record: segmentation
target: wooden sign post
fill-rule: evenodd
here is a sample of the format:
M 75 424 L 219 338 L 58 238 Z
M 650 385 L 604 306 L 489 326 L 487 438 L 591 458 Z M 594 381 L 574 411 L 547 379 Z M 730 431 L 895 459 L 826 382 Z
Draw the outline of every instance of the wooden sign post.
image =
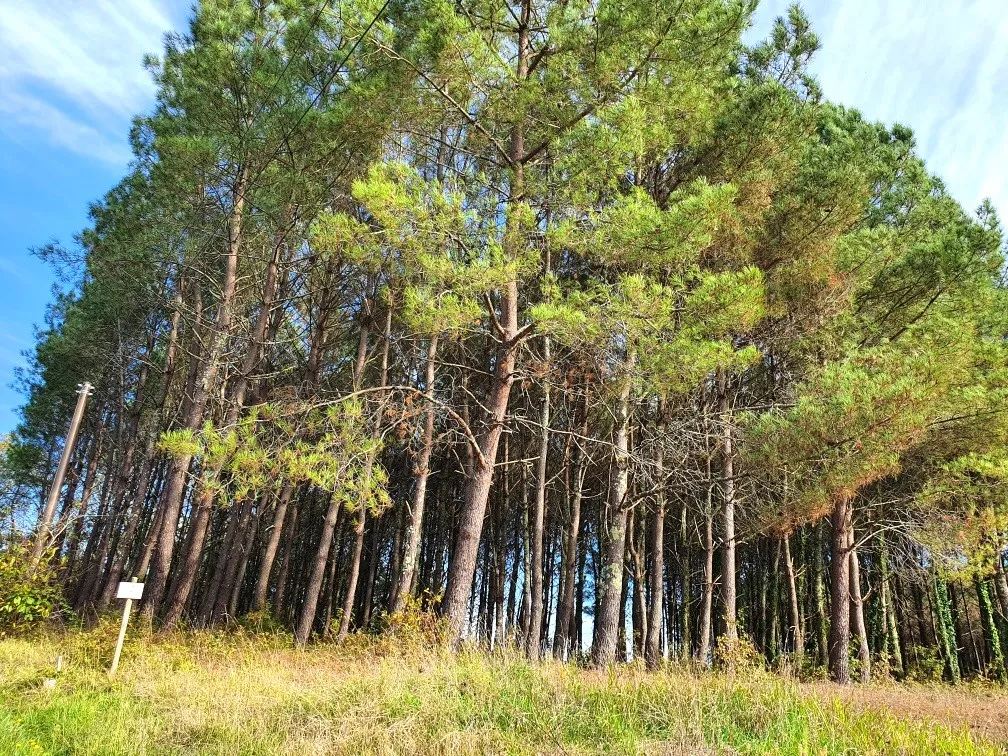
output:
M 144 584 L 138 582 L 136 576 L 129 582 L 119 582 L 117 594 L 117 599 L 125 599 L 124 609 L 115 650 L 109 673 L 110 678 L 115 675 L 120 658 L 133 600 L 138 600 L 142 598 Z

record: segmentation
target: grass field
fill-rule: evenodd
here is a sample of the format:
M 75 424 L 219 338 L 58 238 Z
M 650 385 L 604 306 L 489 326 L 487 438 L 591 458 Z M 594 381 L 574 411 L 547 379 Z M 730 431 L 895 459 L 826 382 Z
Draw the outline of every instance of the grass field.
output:
M 290 648 L 288 637 L 213 633 L 154 638 L 130 634 L 117 679 L 109 682 L 106 671 L 115 639 L 115 626 L 107 623 L 92 631 L 0 639 L 0 754 L 179 754 L 610 753 L 982 754 L 1006 752 L 989 730 L 982 737 L 960 724 L 942 724 L 923 711 L 905 720 L 872 703 L 871 688 L 844 694 L 845 703 L 827 686 L 799 686 L 767 673 L 750 671 L 730 677 L 675 669 L 649 674 L 632 664 L 601 674 L 555 664 L 533 666 L 511 657 L 470 653 L 453 656 L 434 648 L 382 639 L 356 639 L 341 647 L 320 644 L 299 652 Z M 56 657 L 63 656 L 63 672 L 55 673 Z M 944 694 L 970 699 L 971 693 Z

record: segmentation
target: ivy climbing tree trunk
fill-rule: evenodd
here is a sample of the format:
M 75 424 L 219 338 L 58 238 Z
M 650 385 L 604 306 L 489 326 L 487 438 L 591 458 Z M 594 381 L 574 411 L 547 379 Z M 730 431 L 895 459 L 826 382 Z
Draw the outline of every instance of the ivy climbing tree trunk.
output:
M 990 661 L 987 671 L 988 676 L 1002 682 L 1006 681 L 1005 659 L 989 593 L 986 585 L 979 576 L 974 575 L 974 587 L 977 595 L 982 627 Z

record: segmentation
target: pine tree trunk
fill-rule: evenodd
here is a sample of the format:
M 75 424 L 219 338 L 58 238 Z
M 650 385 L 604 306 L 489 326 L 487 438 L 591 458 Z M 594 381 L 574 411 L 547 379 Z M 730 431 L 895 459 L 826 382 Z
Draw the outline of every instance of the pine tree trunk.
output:
M 627 569 L 627 565 L 624 562 L 622 574 L 622 582 L 619 603 L 619 617 L 617 627 L 617 643 L 614 657 L 611 661 L 617 663 L 627 662 L 627 639 L 626 635 L 627 621 L 627 601 L 629 594 L 629 587 L 631 571 Z M 632 534 L 632 521 L 633 511 L 628 511 L 627 516 L 627 544 L 624 549 L 624 556 L 629 547 L 630 538 Z M 631 647 L 631 656 L 635 650 Z
M 160 532 L 164 516 L 164 508 L 158 505 L 159 500 L 163 497 L 163 490 L 166 483 L 164 479 L 168 472 L 168 465 L 162 465 L 159 474 L 161 481 L 160 485 L 161 491 L 156 493 L 155 511 L 151 526 L 145 537 L 144 546 L 136 567 L 133 571 L 137 576 L 146 576 L 152 559 L 157 537 Z
M 768 619 L 765 645 L 768 657 L 771 661 L 775 661 L 780 653 L 779 634 L 780 584 L 780 566 L 782 558 L 782 539 L 775 539 L 772 562 L 769 570 L 770 587 L 770 593 L 768 609 Z
M 321 533 L 321 537 L 305 592 L 304 600 L 301 607 L 295 631 L 295 644 L 300 647 L 304 646 L 312 632 L 328 559 L 333 539 L 333 535 L 340 510 L 340 504 L 337 499 L 333 498 L 328 505 Z
M 297 535 L 298 514 L 300 501 L 299 497 L 293 497 L 293 504 L 289 517 L 285 518 L 284 531 L 286 535 L 280 564 L 277 574 L 274 598 L 273 614 L 277 617 L 283 617 L 286 607 L 285 599 L 286 595 L 287 579 L 291 557 Z
M 206 627 L 215 621 L 217 612 L 218 598 L 222 590 L 233 554 L 238 551 L 236 547 L 240 519 L 244 518 L 244 512 L 248 505 L 247 501 L 234 502 L 230 511 L 223 513 L 219 519 L 224 519 L 225 535 L 220 547 L 217 552 L 208 589 L 200 602 L 196 617 L 198 624 Z
M 287 511 L 293 491 L 294 485 L 288 480 L 282 488 L 274 510 L 272 523 L 263 554 L 254 591 L 251 608 L 254 613 L 265 609 L 270 577 L 279 546 Z
M 318 606 L 318 602 L 325 576 L 327 563 L 340 508 L 340 501 L 334 497 L 328 504 L 322 529 L 320 542 L 313 563 L 298 621 L 295 630 L 295 644 L 302 647 L 306 644 L 312 630 Z M 352 384 L 354 391 L 360 388 L 368 350 L 369 326 L 366 313 L 370 305 L 366 300 L 362 306 L 362 319 L 360 323 L 357 354 L 352 373 Z M 361 530 L 360 536 L 362 545 L 365 506 L 362 505 L 358 517 Z M 341 618 L 341 635 L 343 621 L 349 622 L 348 609 Z M 356 586 L 356 574 L 353 578 L 354 589 Z M 359 569 L 359 560 L 355 566 Z
M 359 580 L 367 514 L 366 502 L 361 502 L 355 532 L 354 550 L 352 556 L 337 641 L 342 643 L 347 637 L 353 617 L 353 613 Z M 382 362 L 379 377 L 379 387 L 384 387 L 387 383 L 392 309 L 387 308 L 383 333 L 383 345 Z M 355 390 L 361 386 L 366 350 L 367 331 L 362 331 L 362 339 L 354 374 L 354 386 Z M 375 457 L 375 451 L 368 454 L 365 464 L 365 480 L 370 484 Z
M 997 618 L 1000 622 L 1000 630 L 1003 655 L 1008 657 L 1008 579 L 1004 565 L 1004 550 L 1000 550 L 995 554 L 994 565 L 995 569 L 994 576 L 994 583 L 997 600 Z
M 825 544 L 825 521 L 821 518 L 815 525 L 814 551 L 813 560 L 813 592 L 817 658 L 819 663 L 824 666 L 829 664 L 828 625 L 826 618 L 825 564 L 824 560 Z
M 894 609 L 894 599 L 890 591 L 888 561 L 888 551 L 883 534 L 879 538 L 880 546 L 879 552 L 880 570 L 880 602 L 885 624 L 884 645 L 887 651 L 886 655 L 891 662 L 891 667 L 899 679 L 905 675 L 898 631 L 898 626 Z
M 522 486 L 521 513 L 522 576 L 522 599 L 519 616 L 519 648 L 522 648 L 527 641 L 532 602 L 530 577 L 531 571 L 531 565 L 529 501 L 528 469 L 524 461 L 521 466 Z
M 871 671 L 870 650 L 864 614 L 861 585 L 860 566 L 857 550 L 853 545 L 855 543 L 853 527 L 851 524 L 847 537 L 850 548 L 849 557 L 850 579 L 850 608 L 853 619 L 854 628 L 858 641 L 858 654 L 861 682 L 865 684 L 870 683 Z
M 722 425 L 722 472 L 723 516 L 722 592 L 724 604 L 725 640 L 729 647 L 734 647 L 738 640 L 736 571 L 735 514 L 735 490 L 731 425 L 732 421 L 728 388 L 728 380 L 724 370 L 718 370 L 718 404 L 719 418 Z
M 989 678 L 1005 682 L 1006 676 L 1005 661 L 998 629 L 995 620 L 991 600 L 985 584 L 978 575 L 974 575 L 974 585 L 977 595 L 984 637 L 990 662 L 986 671 Z
M 678 622 L 679 634 L 679 655 L 682 660 L 689 660 L 693 640 L 692 623 L 692 549 L 687 520 L 687 506 L 684 500 L 679 512 L 679 541 L 682 551 L 681 555 L 677 555 L 678 569 L 681 588 L 681 595 L 677 612 L 673 613 L 670 606 L 668 626 L 673 629 Z M 712 485 L 708 485 L 707 511 L 711 514 L 711 568 L 713 572 L 713 503 L 712 499 L 713 493 Z M 713 574 L 712 577 L 712 602 L 711 613 L 713 610 Z M 708 651 L 710 646 L 711 638 L 708 634 Z M 669 629 L 669 637 L 674 634 Z
M 514 370 L 519 344 L 518 314 L 519 296 L 518 281 L 513 279 L 504 284 L 500 292 L 499 341 L 494 359 L 494 368 L 485 405 L 488 424 L 479 441 L 479 457 L 466 481 L 463 509 L 448 574 L 448 583 L 441 606 L 448 625 L 451 642 L 457 646 L 464 636 L 467 605 L 474 579 L 477 556 L 489 494 L 493 479 L 498 447 L 514 378 Z M 525 136 L 522 124 L 518 123 L 512 129 L 509 155 L 513 168 L 509 204 L 514 205 L 521 201 L 524 193 L 524 164 L 520 161 L 525 152 Z M 532 20 L 531 0 L 522 0 L 518 27 L 516 79 L 521 82 L 527 77 L 531 52 L 529 26 Z M 513 222 L 509 213 L 508 224 Z
M 248 168 L 243 166 L 232 194 L 232 205 L 228 226 L 228 238 L 225 268 L 217 314 L 205 351 L 205 358 L 201 359 L 200 375 L 196 383 L 194 397 L 188 409 L 183 427 L 194 432 L 200 428 L 209 395 L 214 390 L 225 340 L 230 329 L 237 280 L 238 258 L 242 243 L 242 234 L 248 175 Z M 189 453 L 173 457 L 168 481 L 162 495 L 163 514 L 160 531 L 157 535 L 150 575 L 147 579 L 141 615 L 149 621 L 153 619 L 165 598 L 185 489 L 185 479 L 192 457 Z
M 961 675 L 959 666 L 957 642 L 955 628 L 950 609 L 948 587 L 945 581 L 935 576 L 932 583 L 933 588 L 935 615 L 935 630 L 945 662 L 945 669 L 947 677 L 952 684 L 959 684 Z
M 829 654 L 831 676 L 834 682 L 845 685 L 850 684 L 850 659 L 849 655 L 850 639 L 850 544 L 848 537 L 852 521 L 852 509 L 849 497 L 845 495 L 836 497 L 832 519 L 833 534 L 830 571 L 831 575 L 830 629 Z
M 89 509 L 93 491 L 93 487 L 100 457 L 104 434 L 98 433 L 89 446 L 89 458 L 84 478 L 80 503 L 77 517 L 69 526 L 70 532 L 67 541 L 66 556 L 66 562 L 62 569 L 64 581 L 72 576 L 74 566 L 78 556 L 87 513 Z M 79 475 L 79 469 L 76 475 L 67 483 L 67 496 L 71 504 L 76 490 L 76 480 Z
M 578 585 L 576 593 L 576 607 L 573 619 L 571 632 L 573 636 L 572 646 L 575 653 L 579 655 L 583 653 L 584 645 L 584 605 L 585 593 L 584 589 L 588 548 L 583 542 L 580 549 L 577 573 Z
M 641 506 L 632 510 L 629 516 L 628 548 L 632 566 L 633 593 L 632 602 L 632 656 L 639 657 L 643 656 L 645 640 L 647 635 L 647 607 L 644 588 L 645 584 L 644 547 L 644 523 L 645 515 Z
M 704 549 L 704 585 L 699 622 L 699 639 L 694 657 L 699 664 L 710 665 L 710 658 L 712 614 L 714 587 L 714 551 L 713 518 L 712 504 L 710 498 L 712 483 L 708 488 L 708 506 L 705 514 Z
M 572 626 L 572 618 L 574 606 L 576 572 L 581 522 L 581 513 L 584 485 L 587 470 L 586 455 L 582 447 L 587 434 L 587 396 L 582 407 L 582 422 L 580 428 L 581 439 L 574 441 L 574 469 L 570 516 L 567 529 L 567 549 L 564 555 L 562 583 L 563 591 L 558 606 L 553 650 L 555 658 L 562 661 L 568 658 Z
M 536 492 L 532 520 L 531 543 L 531 586 L 532 598 L 529 631 L 526 641 L 526 654 L 530 661 L 538 661 L 542 653 L 541 640 L 543 617 L 544 575 L 544 535 L 546 500 L 547 462 L 549 444 L 550 402 L 550 385 L 548 375 L 542 383 L 543 394 L 540 415 L 540 434 L 536 478 Z M 550 339 L 544 336 L 544 362 L 548 369 L 550 361 Z
M 367 575 L 364 594 L 361 599 L 360 614 L 360 627 L 366 631 L 370 626 L 372 613 L 376 575 L 380 556 L 378 552 L 380 532 L 379 521 L 375 519 L 372 524 L 372 532 L 367 562 Z
M 604 550 L 599 581 L 596 588 L 597 598 L 594 641 L 592 648 L 592 665 L 597 668 L 606 667 L 614 659 L 620 634 L 619 624 L 621 608 L 628 507 L 626 502 L 629 476 L 629 443 L 630 397 L 637 355 L 630 351 L 623 366 L 623 375 L 614 413 L 613 473 L 607 510 L 605 517 Z
M 664 399 L 659 401 L 658 411 L 659 417 L 656 429 L 657 443 L 655 463 L 658 491 L 656 495 L 651 532 L 650 589 L 650 602 L 647 625 L 647 635 L 644 650 L 645 663 L 651 668 L 656 668 L 663 659 L 661 644 L 661 633 L 664 603 L 664 567 L 665 481 L 664 455 L 665 417 Z
M 231 589 L 230 596 L 227 606 L 227 616 L 234 618 L 239 616 L 240 601 L 245 582 L 246 572 L 259 528 L 259 524 L 263 506 L 259 506 L 253 515 L 251 524 L 247 529 L 246 536 L 242 546 L 242 551 L 236 575 Z M 268 498 L 264 491 L 263 502 Z
M 432 451 L 435 419 L 434 392 L 434 385 L 438 339 L 437 335 L 432 335 L 428 342 L 425 373 L 425 390 L 427 405 L 425 409 L 423 439 L 415 470 L 416 479 L 404 554 L 402 562 L 402 573 L 392 611 L 393 615 L 401 614 L 409 598 L 417 569 L 428 478 L 430 474 L 430 462 Z
M 278 232 L 274 240 L 272 256 L 266 270 L 259 311 L 238 375 L 231 386 L 228 409 L 223 424 L 225 431 L 232 430 L 236 426 L 244 405 L 252 374 L 260 360 L 276 295 L 279 264 L 286 231 Z M 196 512 L 190 525 L 181 566 L 171 588 L 164 620 L 165 627 L 170 628 L 175 626 L 180 618 L 194 585 L 214 504 L 214 492 L 211 486 L 200 491 Z M 209 480 L 215 481 L 220 478 L 224 463 L 222 459 L 209 476 Z M 226 606 L 219 606 L 216 614 L 226 614 Z
M 795 667 L 800 670 L 802 666 L 804 657 L 804 630 L 802 626 L 795 568 L 791 553 L 789 536 L 784 536 L 782 540 L 783 552 L 787 577 L 793 654 Z
M 337 638 L 337 642 L 343 642 L 349 633 L 360 570 L 366 522 L 366 507 L 361 505 L 358 514 L 354 532 L 354 548 L 350 564 L 350 569 Z
M 332 623 L 333 609 L 340 592 L 336 582 L 336 569 L 341 560 L 342 554 L 343 534 L 345 530 L 347 510 L 340 508 L 337 517 L 337 523 L 335 527 L 331 549 L 335 549 L 328 560 L 323 582 L 321 602 L 324 608 L 320 628 L 320 632 L 323 638 L 328 638 L 332 633 Z
M 235 619 L 230 610 L 232 594 L 236 586 L 243 562 L 247 559 L 247 549 L 252 544 L 248 543 L 252 528 L 255 501 L 249 497 L 243 504 L 237 521 L 231 549 L 224 557 L 224 568 L 221 585 L 210 618 L 211 623 L 226 622 Z M 268 497 L 268 491 L 263 491 L 260 509 Z
M 280 493 L 260 566 L 252 603 L 252 611 L 257 612 L 265 609 L 270 577 L 272 572 L 291 499 L 295 491 L 295 485 L 290 481 L 285 481 Z M 318 315 L 311 336 L 303 389 L 306 396 L 311 396 L 317 387 L 320 372 L 322 352 L 324 346 L 327 315 L 324 311 Z M 278 599 L 275 603 L 274 611 L 279 613 L 282 591 L 279 587 L 281 581 L 278 575 Z M 302 427 L 298 429 L 295 438 L 299 440 L 306 429 Z M 283 576 L 285 579 L 287 569 L 283 569 Z M 296 503 L 292 517 L 296 514 Z

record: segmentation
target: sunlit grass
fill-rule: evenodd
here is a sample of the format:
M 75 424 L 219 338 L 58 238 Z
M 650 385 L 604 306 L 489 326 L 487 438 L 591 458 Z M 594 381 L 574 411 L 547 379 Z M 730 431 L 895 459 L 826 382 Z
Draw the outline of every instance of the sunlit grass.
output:
M 1000 753 L 998 747 L 934 724 L 906 722 L 887 715 L 855 713 L 837 702 L 802 696 L 796 686 L 773 675 L 753 671 L 731 677 L 674 669 L 652 674 L 630 665 L 599 674 L 556 664 L 532 666 L 510 655 L 452 654 L 421 644 L 359 638 L 344 646 L 319 645 L 295 652 L 285 636 L 208 633 L 157 638 L 130 636 L 117 679 L 109 682 L 105 673 L 115 638 L 111 623 L 92 631 L 0 640 L 0 754 L 217 754 L 552 753 Z M 53 690 L 44 689 L 60 654 L 64 665 Z

